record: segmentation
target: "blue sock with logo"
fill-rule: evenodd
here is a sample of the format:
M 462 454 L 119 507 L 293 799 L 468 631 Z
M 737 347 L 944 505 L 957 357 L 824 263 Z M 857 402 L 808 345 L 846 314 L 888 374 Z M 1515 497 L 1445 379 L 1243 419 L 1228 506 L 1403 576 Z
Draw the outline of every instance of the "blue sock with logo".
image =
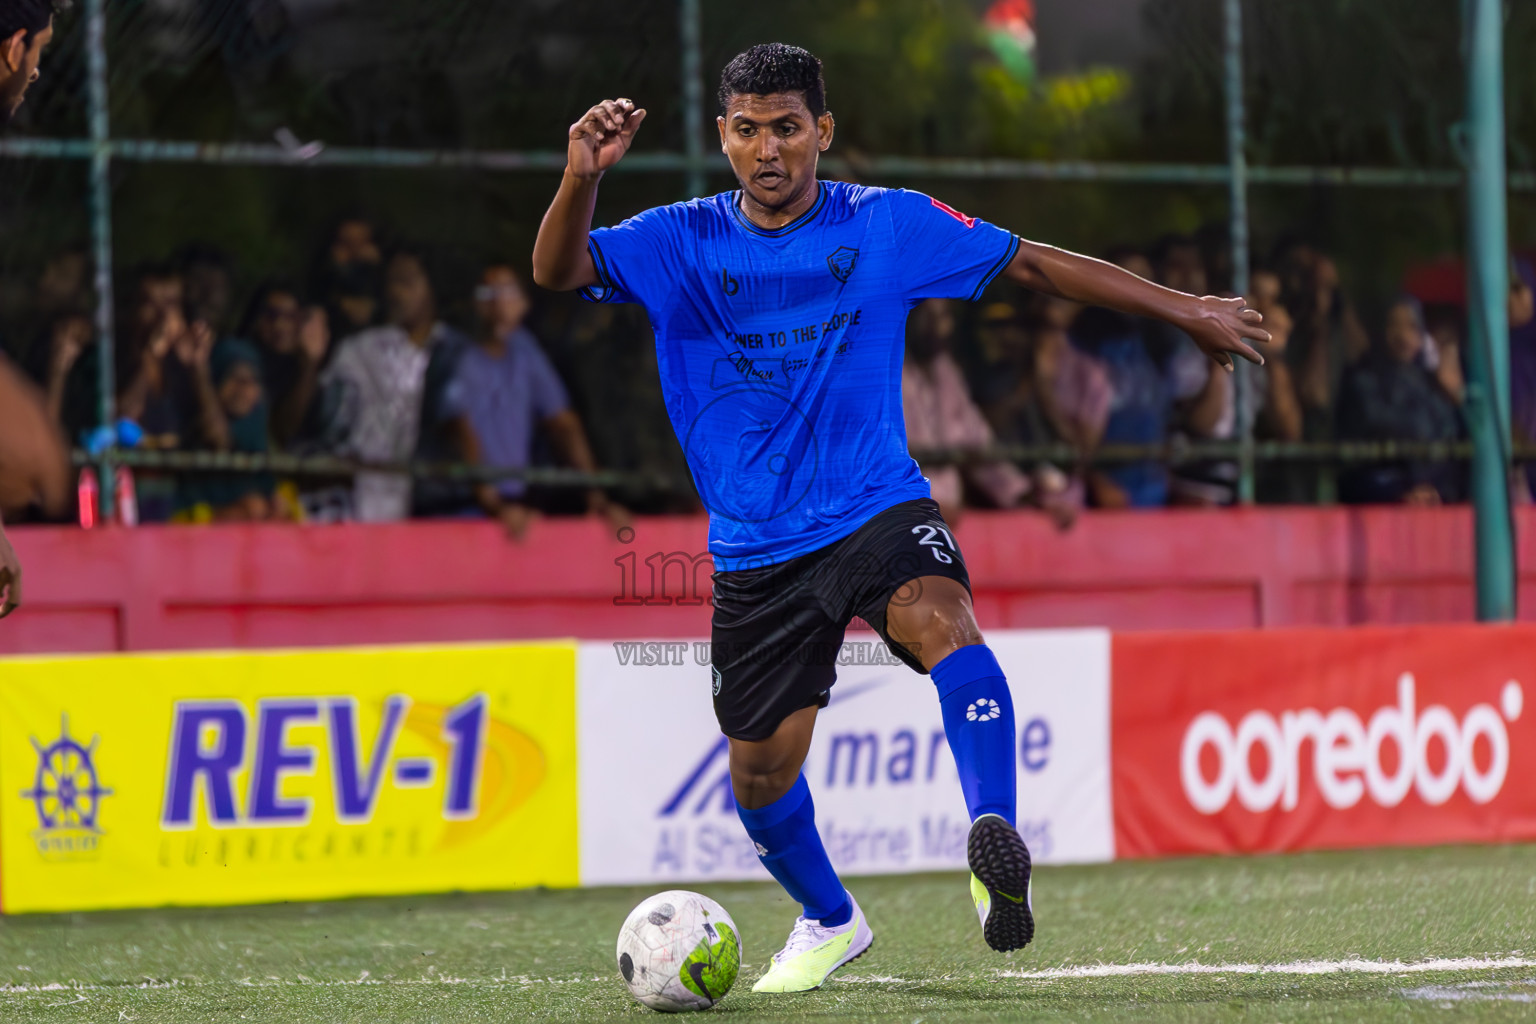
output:
M 786 794 L 767 806 L 753 810 L 738 806 L 738 814 L 748 834 L 756 844 L 761 862 L 791 896 L 802 904 L 805 917 L 829 926 L 845 925 L 851 918 L 852 907 L 846 891 L 831 865 L 814 822 L 814 804 L 805 778 L 802 773 Z
M 998 814 L 1011 824 L 1016 824 L 1015 718 L 1009 687 L 996 657 L 984 643 L 960 648 L 940 660 L 930 671 L 939 694 L 946 736 L 957 766 L 970 818 L 974 820 L 984 814 Z

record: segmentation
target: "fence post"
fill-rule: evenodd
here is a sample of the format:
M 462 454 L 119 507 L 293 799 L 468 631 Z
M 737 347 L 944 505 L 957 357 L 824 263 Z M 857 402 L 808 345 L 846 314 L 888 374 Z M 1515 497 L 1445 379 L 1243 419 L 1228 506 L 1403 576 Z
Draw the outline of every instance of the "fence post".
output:
M 98 418 L 102 426 L 111 427 L 116 418 L 115 397 L 116 393 L 110 169 L 111 157 L 108 101 L 105 0 L 85 0 L 89 119 L 91 148 L 89 189 L 96 302 L 95 318 L 98 358 Z M 115 502 L 115 480 L 111 461 L 104 457 L 98 465 L 100 519 L 104 522 L 112 518 Z
M 1229 211 L 1232 269 L 1232 290 L 1239 295 L 1245 295 L 1249 286 L 1249 228 L 1247 198 L 1247 172 L 1245 154 L 1245 116 L 1242 55 L 1243 33 L 1240 0 L 1225 0 L 1224 71 L 1226 104 L 1227 150 L 1229 173 Z M 1257 370 L 1244 359 L 1236 358 L 1233 384 L 1235 421 L 1240 443 L 1238 501 L 1245 505 L 1253 503 L 1255 496 L 1252 424 L 1248 404 L 1253 399 L 1252 375 Z
M 687 197 L 692 198 L 703 195 L 706 185 L 703 138 L 705 111 L 703 88 L 701 11 L 699 0 L 680 0 L 680 21 L 682 56 L 682 105 L 685 124 L 684 141 L 688 168 L 686 181 Z
M 1515 551 L 1508 491 L 1511 441 L 1508 328 L 1509 256 L 1506 219 L 1502 25 L 1505 11 L 1502 0 L 1464 0 L 1465 55 L 1468 85 L 1464 156 L 1467 162 L 1469 382 L 1465 411 L 1474 443 L 1472 482 L 1476 535 L 1477 616 L 1481 621 L 1507 621 L 1515 616 Z

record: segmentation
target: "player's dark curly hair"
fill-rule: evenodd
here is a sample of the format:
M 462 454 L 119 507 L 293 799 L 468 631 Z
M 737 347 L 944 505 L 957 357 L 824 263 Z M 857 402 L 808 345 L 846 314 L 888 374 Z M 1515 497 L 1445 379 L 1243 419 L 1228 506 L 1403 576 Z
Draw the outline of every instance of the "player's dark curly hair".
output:
M 25 30 L 24 42 L 30 45 L 32 36 L 46 29 L 54 14 L 69 9 L 69 0 L 0 0 L 0 39 L 8 39 L 18 31 Z
M 818 118 L 827 111 L 821 61 L 803 48 L 781 43 L 767 43 L 754 46 L 733 58 L 722 71 L 718 97 L 721 116 L 725 113 L 731 97 L 738 94 L 763 95 L 786 92 L 800 92 L 810 113 Z

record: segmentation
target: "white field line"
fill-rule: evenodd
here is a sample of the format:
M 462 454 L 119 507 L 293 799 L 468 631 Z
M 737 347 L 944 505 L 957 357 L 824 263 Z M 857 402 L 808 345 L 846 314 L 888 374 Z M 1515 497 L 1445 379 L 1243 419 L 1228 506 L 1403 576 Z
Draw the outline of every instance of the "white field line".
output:
M 1431 972 L 1485 971 L 1536 966 L 1536 960 L 1515 956 L 1498 958 L 1443 958 L 1418 961 L 1314 960 L 1269 964 L 1246 963 L 1228 964 L 1205 964 L 1197 962 L 1166 963 L 1150 962 L 1123 964 L 1098 964 L 1052 968 L 1031 971 L 1003 970 L 995 972 L 994 977 L 1024 980 L 1052 980 L 1076 978 L 1099 978 L 1156 975 L 1254 975 L 1258 974 L 1313 975 L 1348 973 L 1404 975 Z M 863 984 L 924 984 L 926 979 L 909 979 L 880 975 L 838 976 L 838 981 Z
M 1149 975 L 1256 974 L 1313 975 L 1345 973 L 1402 975 L 1432 972 L 1486 971 L 1513 968 L 1536 967 L 1536 960 L 1515 956 L 1498 958 L 1443 958 L 1418 961 L 1381 961 L 1357 959 L 1335 960 L 1309 960 L 1270 964 L 1249 963 L 1227 964 L 1203 964 L 1198 962 L 1166 963 L 1099 964 L 1028 971 L 1000 971 L 998 976 L 1028 980 L 1048 980 L 1068 978 L 1098 978 Z
M 1536 967 L 1536 959 L 1509 956 L 1496 958 L 1442 958 L 1417 961 L 1333 960 L 1311 960 L 1276 963 L 1203 964 L 1198 962 L 1164 963 L 1095 964 L 1028 971 L 996 971 L 994 977 L 1024 980 L 1046 980 L 1161 975 L 1319 975 L 1340 973 L 1406 975 L 1439 972 L 1473 972 Z M 302 975 L 292 978 L 268 977 L 227 980 L 172 979 L 104 984 L 65 982 L 29 984 L 0 984 L 0 995 L 23 995 L 64 992 L 82 993 L 233 986 L 243 988 L 393 986 L 525 987 L 610 981 L 607 975 L 558 977 L 511 976 L 505 975 L 476 978 L 436 975 L 409 979 L 372 977 L 365 970 L 357 979 L 317 980 Z M 921 985 L 932 979 L 908 979 L 884 975 L 840 975 L 836 981 L 859 984 Z

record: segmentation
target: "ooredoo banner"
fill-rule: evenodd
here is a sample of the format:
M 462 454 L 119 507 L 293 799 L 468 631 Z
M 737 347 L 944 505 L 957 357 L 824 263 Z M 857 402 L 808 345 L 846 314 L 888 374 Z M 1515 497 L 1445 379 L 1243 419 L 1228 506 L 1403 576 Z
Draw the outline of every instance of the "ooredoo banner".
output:
M 581 643 L 579 650 L 581 873 L 584 884 L 652 883 L 768 877 L 737 817 L 729 780 L 726 743 L 714 718 L 707 641 Z M 899 662 L 872 633 L 852 634 L 842 650 L 831 703 L 820 715 L 804 771 L 816 802 L 817 819 L 834 866 L 847 875 L 964 868 L 968 818 L 932 682 Z M 1020 826 L 1038 860 L 1049 863 L 1108 860 L 1113 854 L 1109 778 L 1109 634 L 1104 631 L 989 632 L 988 640 L 1008 676 L 1015 702 Z
M 137 655 L 0 662 L 0 903 L 6 912 L 184 904 L 203 905 L 370 894 L 577 885 L 575 647 L 570 642 L 492 647 L 449 647 L 236 654 Z
M 1536 716 L 1523 707 L 1536 675 L 1536 629 L 1526 626 L 1435 626 L 1419 627 L 1115 636 L 1113 650 L 1113 762 L 1116 850 L 1122 857 L 1534 839 L 1536 827 Z

